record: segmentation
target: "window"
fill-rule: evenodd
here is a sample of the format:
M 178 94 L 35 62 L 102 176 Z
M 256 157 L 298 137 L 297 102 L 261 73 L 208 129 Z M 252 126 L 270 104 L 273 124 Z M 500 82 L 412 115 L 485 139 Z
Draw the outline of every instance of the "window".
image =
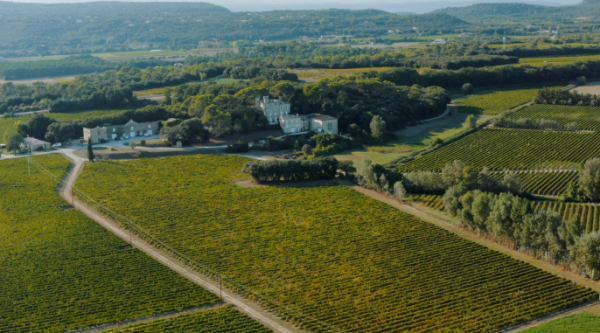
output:
M 332 124 L 333 123 L 328 123 L 328 130 L 331 131 L 333 127 Z
M 134 126 L 131 126 L 131 130 L 133 131 L 134 130 Z

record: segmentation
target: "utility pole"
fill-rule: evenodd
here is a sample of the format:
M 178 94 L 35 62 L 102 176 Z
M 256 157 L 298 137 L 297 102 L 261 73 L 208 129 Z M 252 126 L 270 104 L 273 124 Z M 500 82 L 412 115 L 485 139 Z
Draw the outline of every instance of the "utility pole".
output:
M 30 176 L 31 173 L 30 162 L 30 158 L 28 157 L 27 156 L 28 168 L 28 172 Z
M 223 301 L 222 292 L 222 274 L 220 274 L 220 287 L 219 285 L 220 293 L 220 297 L 221 301 Z
M 506 47 L 505 45 L 506 41 L 506 37 L 504 35 L 503 40 L 503 49 L 507 48 Z

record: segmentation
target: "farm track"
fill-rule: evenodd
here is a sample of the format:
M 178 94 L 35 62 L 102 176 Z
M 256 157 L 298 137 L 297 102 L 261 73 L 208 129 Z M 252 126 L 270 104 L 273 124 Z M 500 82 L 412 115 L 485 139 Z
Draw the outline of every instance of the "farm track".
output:
M 77 179 L 82 170 L 86 160 L 74 155 L 73 152 L 65 152 L 64 156 L 71 160 L 74 164 L 73 168 L 69 171 L 64 182 L 64 186 L 60 190 L 60 195 L 77 209 L 123 240 L 131 243 L 131 245 L 137 248 L 164 265 L 216 295 L 222 295 L 223 301 L 236 306 L 236 309 L 270 328 L 275 332 L 286 333 L 295 333 L 304 331 L 281 319 L 275 313 L 269 312 L 264 309 L 257 304 L 238 295 L 224 287 L 221 290 L 219 282 L 211 279 L 187 266 L 164 251 L 157 249 L 143 240 L 134 235 L 131 235 L 128 231 L 79 200 L 72 195 L 72 190 Z
M 220 303 L 216 303 L 203 306 L 180 311 L 173 311 L 161 314 L 128 320 L 120 322 L 105 324 L 93 327 L 82 329 L 68 331 L 64 333 L 92 333 L 105 331 L 105 330 L 122 328 L 131 325 L 151 322 L 157 320 L 161 320 L 173 318 L 186 314 L 190 314 L 211 309 L 215 309 L 227 305 L 223 302 L 218 302 Z
M 465 239 L 499 252 L 508 255 L 517 260 L 525 262 L 554 275 L 571 281 L 578 284 L 592 289 L 600 293 L 600 284 L 592 281 L 572 272 L 564 270 L 559 267 L 509 248 L 470 232 L 452 223 L 413 206 L 402 202 L 382 193 L 361 187 L 345 180 L 339 182 L 344 185 L 348 186 L 361 193 L 375 199 L 388 204 L 398 209 L 453 233 Z M 521 331 L 527 328 L 537 326 L 546 322 L 580 312 L 590 307 L 600 304 L 600 301 L 593 301 L 540 318 L 515 326 L 509 327 L 496 332 L 499 333 L 512 333 Z

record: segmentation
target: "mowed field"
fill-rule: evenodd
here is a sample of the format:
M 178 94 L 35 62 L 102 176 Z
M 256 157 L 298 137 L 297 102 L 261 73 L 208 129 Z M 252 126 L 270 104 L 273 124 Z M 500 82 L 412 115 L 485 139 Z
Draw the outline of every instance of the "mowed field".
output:
M 600 316 L 587 313 L 572 315 L 549 322 L 520 332 L 521 333 L 596 333 L 600 331 Z
M 574 168 L 587 159 L 600 156 L 600 107 L 563 106 L 551 105 L 534 105 L 511 114 L 510 118 L 530 118 L 534 120 L 542 118 L 556 121 L 564 125 L 574 121 L 588 131 L 576 132 L 564 132 L 522 129 L 484 129 L 417 159 L 400 166 L 399 169 L 403 171 L 430 170 L 441 170 L 445 164 L 457 159 L 477 168 L 487 167 L 496 170 L 508 169 L 512 170 L 538 168 Z
M 35 165 L 39 164 L 59 178 L 63 176 L 71 163 L 60 155 L 46 155 L 32 158 L 34 165 L 29 175 L 26 158 L 0 161 L 0 187 L 3 191 L 0 200 L 0 255 L 0 333 L 34 332 L 61 332 L 183 309 L 217 302 L 219 298 L 160 264 L 104 229 L 71 206 L 58 195 L 56 190 L 59 181 L 41 172 Z
M 596 293 L 504 255 L 473 243 L 366 196 L 348 187 L 331 183 L 310 187 L 240 187 L 235 181 L 249 178 L 238 170 L 250 159 L 233 156 L 196 155 L 131 161 L 87 164 L 76 184 L 78 188 L 102 205 L 122 214 L 173 249 L 195 261 L 198 267 L 222 276 L 229 286 L 279 313 L 286 319 L 310 331 L 334 331 L 338 329 L 356 332 L 410 331 L 415 332 L 487 332 L 546 314 L 597 297 Z

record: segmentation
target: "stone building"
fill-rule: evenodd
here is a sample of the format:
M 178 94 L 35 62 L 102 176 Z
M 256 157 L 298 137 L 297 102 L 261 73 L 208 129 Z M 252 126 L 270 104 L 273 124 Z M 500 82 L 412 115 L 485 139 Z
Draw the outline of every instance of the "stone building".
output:
M 312 131 L 320 133 L 338 134 L 338 118 L 321 114 L 297 115 L 282 115 L 279 122 L 283 132 L 287 134 Z
M 282 95 L 276 100 L 271 99 L 267 96 L 262 97 L 257 95 L 255 98 L 255 107 L 264 113 L 270 125 L 277 124 L 282 116 L 290 114 L 291 108 L 291 104 L 288 102 L 284 102 Z
M 159 121 L 139 123 L 131 120 L 129 122 L 123 125 L 108 126 L 104 127 L 88 128 L 83 128 L 84 135 L 84 139 L 87 143 L 90 139 L 93 144 L 105 142 L 126 136 L 130 138 L 136 137 L 147 136 L 158 134 L 159 128 Z
M 29 151 L 47 150 L 51 148 L 51 144 L 48 142 L 36 139 L 36 138 L 31 137 L 27 136 L 29 137 L 24 138 L 22 143 L 21 144 L 21 148 L 24 149 L 31 150 Z

